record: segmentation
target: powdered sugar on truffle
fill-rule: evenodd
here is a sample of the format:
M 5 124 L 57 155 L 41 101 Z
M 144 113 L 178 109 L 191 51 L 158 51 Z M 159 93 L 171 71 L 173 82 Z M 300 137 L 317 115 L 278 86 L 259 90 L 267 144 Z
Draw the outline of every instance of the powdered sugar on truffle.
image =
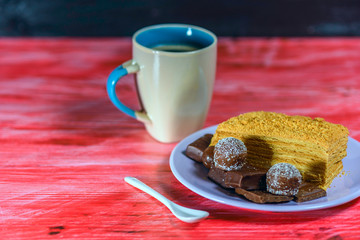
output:
M 302 177 L 298 169 L 294 166 L 290 164 L 286 163 L 279 163 L 272 166 L 267 172 L 266 177 L 267 191 L 274 194 L 279 195 L 284 195 L 288 196 L 295 195 L 298 193 L 300 185 L 302 181 Z
M 221 169 L 226 171 L 237 170 L 241 169 L 244 164 L 245 164 L 246 160 L 247 153 L 247 149 L 244 143 L 240 140 L 235 138 L 230 137 L 219 140 L 214 149 L 214 166 Z

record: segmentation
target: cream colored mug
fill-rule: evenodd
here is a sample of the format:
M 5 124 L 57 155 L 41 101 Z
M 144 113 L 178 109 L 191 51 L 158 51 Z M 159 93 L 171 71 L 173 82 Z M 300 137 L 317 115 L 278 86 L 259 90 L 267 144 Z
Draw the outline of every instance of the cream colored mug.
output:
M 119 110 L 144 123 L 146 128 L 150 135 L 159 141 L 167 143 L 178 141 L 190 134 L 202 128 L 206 118 L 212 95 L 216 69 L 217 37 L 211 32 L 198 26 L 179 24 L 163 24 L 146 27 L 139 30 L 132 37 L 133 51 L 133 59 L 124 63 L 112 71 L 107 81 L 107 90 L 110 100 Z M 144 109 L 136 112 L 122 103 L 117 96 L 115 90 L 116 85 L 121 77 L 131 73 L 136 73 L 136 81 L 139 97 Z

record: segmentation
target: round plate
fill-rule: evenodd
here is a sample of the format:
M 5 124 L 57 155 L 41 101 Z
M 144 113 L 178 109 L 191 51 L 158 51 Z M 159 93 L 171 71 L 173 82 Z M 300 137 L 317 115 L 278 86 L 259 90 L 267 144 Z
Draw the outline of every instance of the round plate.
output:
M 299 203 L 292 201 L 284 203 L 268 204 L 260 204 L 251 202 L 240 197 L 232 191 L 224 189 L 212 181 L 207 176 L 208 170 L 201 164 L 192 160 L 185 155 L 186 146 L 205 134 L 209 133 L 213 134 L 218 126 L 213 126 L 194 133 L 182 140 L 173 150 L 170 157 L 170 164 L 171 170 L 176 178 L 185 186 L 194 192 L 206 198 L 220 203 L 238 207 L 245 209 L 276 212 L 290 212 L 314 210 L 327 208 L 339 205 L 350 201 L 360 196 L 360 143 L 354 139 L 349 137 L 347 149 L 347 156 L 343 160 L 343 171 L 333 181 L 327 192 L 327 196 L 307 202 Z

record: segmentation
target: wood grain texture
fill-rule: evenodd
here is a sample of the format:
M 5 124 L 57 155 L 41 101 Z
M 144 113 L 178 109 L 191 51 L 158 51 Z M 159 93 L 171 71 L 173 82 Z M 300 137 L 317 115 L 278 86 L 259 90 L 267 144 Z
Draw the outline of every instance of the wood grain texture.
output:
M 223 239 L 241 238 L 246 239 L 360 239 L 360 198 L 335 208 L 299 213 L 267 213 L 245 210 L 213 202 L 192 192 L 179 183 L 171 173 L 169 165 L 169 156 L 176 144 L 161 144 L 152 139 L 146 132 L 142 124 L 119 112 L 108 100 L 105 87 L 106 78 L 113 68 L 131 58 L 131 42 L 129 38 L 100 39 L 43 38 L 35 39 L 0 39 L 0 239 Z M 322 117 L 329 121 L 342 124 L 349 128 L 352 137 L 360 141 L 360 39 L 332 38 L 325 39 L 289 38 L 220 38 L 217 75 L 212 103 L 205 126 L 211 126 L 243 112 L 263 110 Z M 164 195 L 182 205 L 209 211 L 211 217 L 197 224 L 185 224 L 174 218 L 168 209 L 151 197 L 124 182 L 125 175 L 137 177 Z M 125 103 L 134 108 L 138 108 L 132 76 L 125 78 L 118 92 Z

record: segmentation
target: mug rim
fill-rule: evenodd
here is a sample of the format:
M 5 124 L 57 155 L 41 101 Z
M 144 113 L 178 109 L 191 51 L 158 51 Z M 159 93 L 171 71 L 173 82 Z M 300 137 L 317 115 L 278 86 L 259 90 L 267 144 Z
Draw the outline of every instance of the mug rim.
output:
M 163 24 L 159 24 L 147 26 L 142 28 L 138 30 L 133 34 L 132 39 L 133 45 L 145 51 L 147 51 L 151 53 L 155 53 L 165 55 L 177 56 L 182 55 L 186 55 L 198 53 L 210 48 L 214 47 L 217 43 L 217 39 L 216 35 L 212 32 L 202 27 L 201 27 L 194 25 L 189 24 L 173 23 L 167 23 Z M 142 33 L 149 30 L 155 29 L 159 29 L 160 28 L 188 28 L 195 29 L 202 32 L 207 34 L 208 35 L 212 38 L 212 43 L 204 47 L 194 50 L 187 51 L 181 52 L 173 52 L 161 50 L 156 50 L 149 47 L 145 46 L 137 41 L 137 37 Z

